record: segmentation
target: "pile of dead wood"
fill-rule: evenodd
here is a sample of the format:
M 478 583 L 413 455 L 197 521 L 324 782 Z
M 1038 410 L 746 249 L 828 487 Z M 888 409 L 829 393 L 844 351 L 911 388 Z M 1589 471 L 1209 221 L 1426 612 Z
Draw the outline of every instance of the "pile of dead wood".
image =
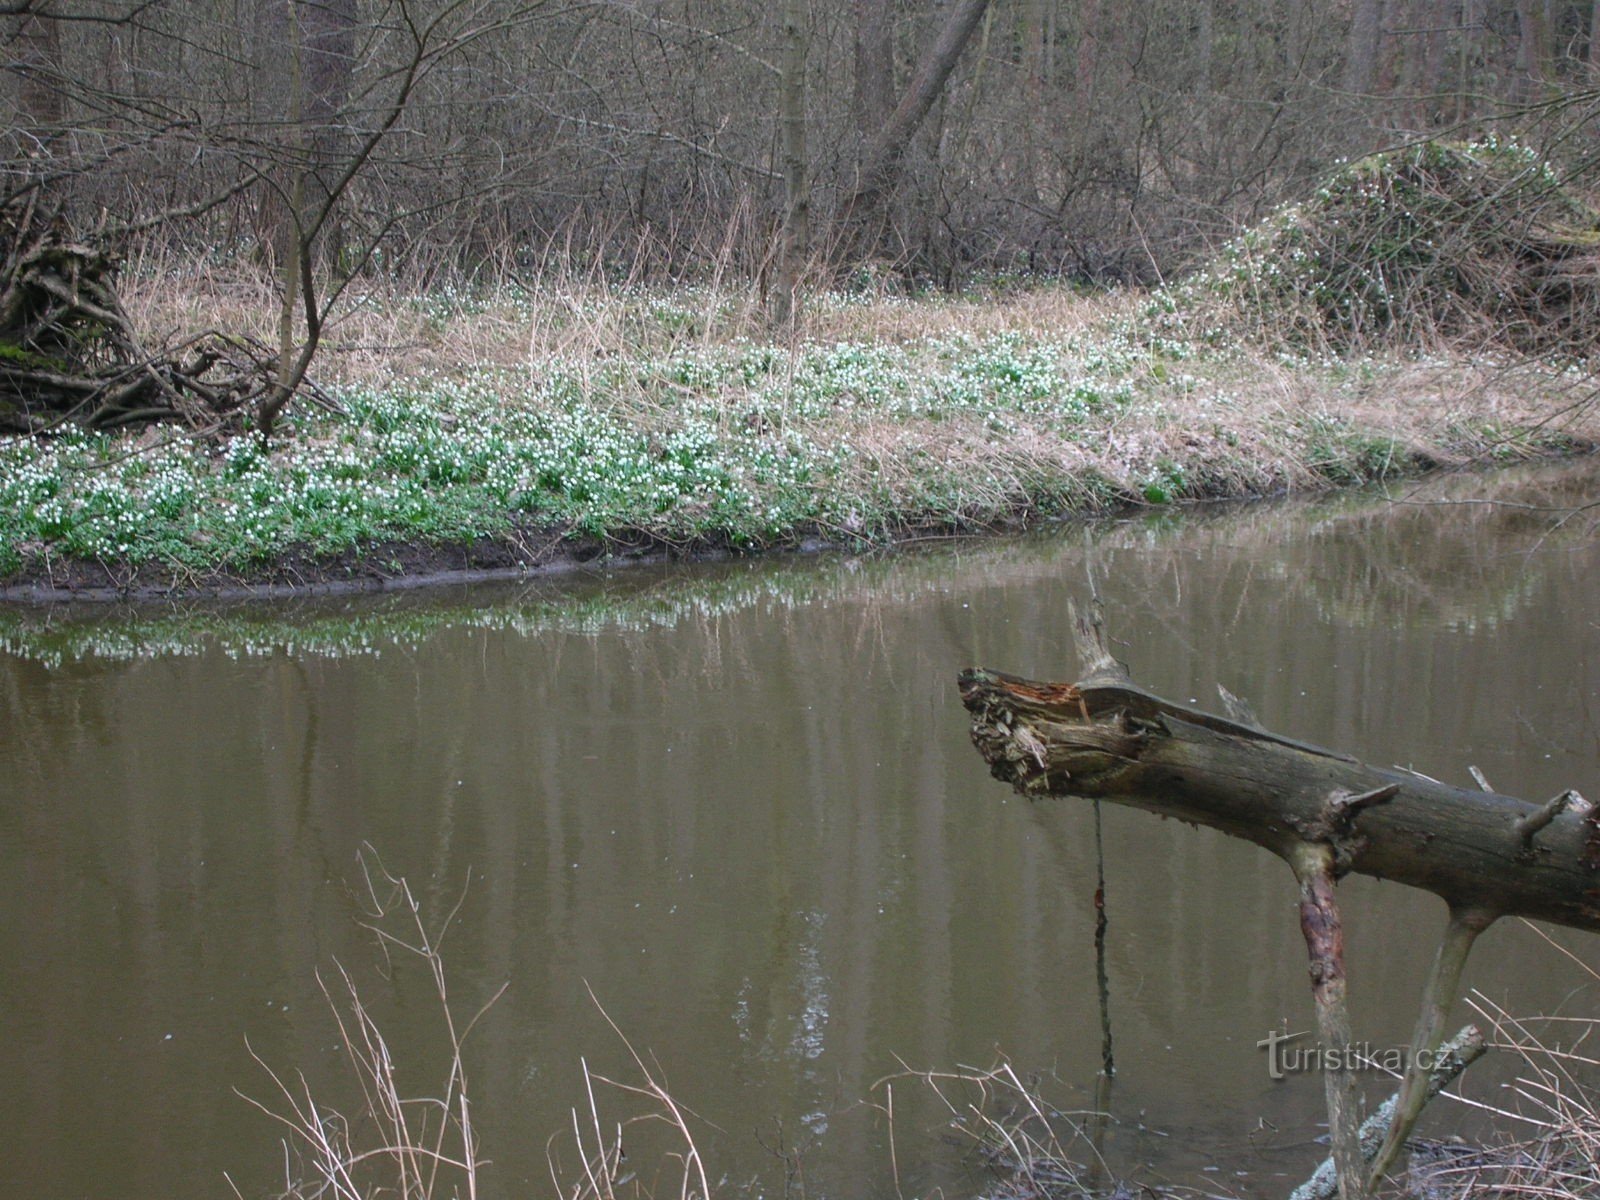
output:
M 106 228 L 79 237 L 32 192 L 0 205 L 0 433 L 43 434 L 70 428 L 104 430 L 174 420 L 200 432 L 242 429 L 260 400 L 274 388 L 276 361 L 272 350 L 250 339 L 208 332 L 157 348 L 145 345 L 133 328 L 117 292 L 124 234 Z

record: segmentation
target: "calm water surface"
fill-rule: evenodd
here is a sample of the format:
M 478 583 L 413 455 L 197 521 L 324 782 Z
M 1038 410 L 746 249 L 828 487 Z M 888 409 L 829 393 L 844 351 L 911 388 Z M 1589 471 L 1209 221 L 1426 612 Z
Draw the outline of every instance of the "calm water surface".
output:
M 581 1062 L 614 1080 L 638 1077 L 600 1005 L 685 1106 L 712 1180 L 763 1195 L 894 1196 L 975 1194 L 984 1182 L 943 1135 L 938 1098 L 916 1078 L 895 1080 L 892 1154 L 885 1077 L 1013 1062 L 1064 1108 L 1089 1108 L 1101 1049 L 1093 957 L 1094 819 L 1080 802 L 1023 802 L 986 776 L 952 683 L 968 664 L 1070 680 L 1066 601 L 1084 592 L 1086 536 L 1075 530 L 1022 540 L 957 544 L 879 558 L 739 564 L 321 605 L 0 614 L 0 1195 L 213 1197 L 283 1190 L 281 1131 L 234 1092 L 270 1100 L 273 1084 L 247 1050 L 342 1107 L 351 1095 L 320 983 L 343 964 L 382 1023 L 410 1090 L 436 1091 L 442 1045 L 424 971 L 381 950 L 363 923 L 362 847 L 409 881 L 432 928 L 460 903 L 443 945 L 450 999 L 464 1018 L 506 985 L 472 1035 L 467 1061 L 489 1197 L 552 1196 L 551 1145 L 572 1180 L 571 1109 L 589 1117 Z M 1556 507 L 1600 499 L 1600 471 L 1589 464 L 1440 482 L 1398 503 L 1370 497 L 1121 521 L 1092 531 L 1093 555 L 1115 635 L 1142 686 L 1214 708 L 1217 682 L 1248 698 L 1272 729 L 1455 781 L 1476 763 L 1500 789 L 1541 799 L 1569 786 L 1600 795 L 1600 543 L 1590 514 L 1553 528 Z M 1105 1152 L 1118 1171 L 1270 1196 L 1318 1155 L 1319 1080 L 1269 1081 L 1257 1042 L 1270 1028 L 1308 1029 L 1311 1013 L 1288 869 L 1252 847 L 1133 811 L 1104 812 L 1112 1012 L 1118 1061 Z M 1404 1036 L 1442 906 L 1399 887 L 1347 882 L 1358 1034 L 1381 1046 Z M 1485 938 L 1468 983 L 1517 1013 L 1600 1013 L 1600 988 L 1529 927 L 1509 922 Z M 652 1129 L 630 1130 L 630 1166 L 654 1178 Z M 635 1099 L 601 1088 L 596 1100 L 610 1122 L 640 1110 Z M 1557 930 L 1554 938 L 1593 964 L 1593 941 Z M 1476 1094 L 1506 1102 L 1487 1071 Z

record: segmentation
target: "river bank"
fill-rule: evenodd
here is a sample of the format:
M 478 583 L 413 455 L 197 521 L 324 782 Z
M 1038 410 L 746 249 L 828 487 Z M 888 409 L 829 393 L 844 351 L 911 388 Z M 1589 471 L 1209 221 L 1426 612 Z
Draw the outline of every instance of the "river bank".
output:
M 817 297 L 802 336 L 781 344 L 761 335 L 758 298 L 741 291 L 551 288 L 368 298 L 334 337 L 323 383 L 342 411 L 306 408 L 269 449 L 248 436 L 207 441 L 173 429 L 0 441 L 0 599 L 269 595 L 397 589 L 426 582 L 505 578 L 595 564 L 886 544 L 912 537 L 1015 529 L 1040 520 L 1130 506 L 1313 491 L 1474 461 L 1508 461 L 1585 450 L 1600 441 L 1583 375 L 1512 357 L 1442 353 L 1379 357 L 1262 351 L 1202 317 L 1187 322 L 1147 295 L 1083 297 L 1055 287 L 919 299 L 881 292 Z M 226 296 L 146 280 L 147 323 L 183 324 L 173 295 L 213 316 Z M 243 299 L 230 323 L 267 310 Z

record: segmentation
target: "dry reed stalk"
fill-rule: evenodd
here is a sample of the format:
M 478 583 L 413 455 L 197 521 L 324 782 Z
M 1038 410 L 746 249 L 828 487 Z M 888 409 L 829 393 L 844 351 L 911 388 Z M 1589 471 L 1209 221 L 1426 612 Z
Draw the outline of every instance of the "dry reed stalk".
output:
M 587 1106 L 586 1114 L 571 1108 L 571 1133 L 578 1164 L 575 1170 L 562 1165 L 557 1134 L 547 1144 L 547 1161 L 553 1185 L 563 1200 L 616 1200 L 620 1196 L 653 1198 L 675 1193 L 679 1200 L 710 1200 L 711 1188 L 689 1119 L 703 1120 L 673 1097 L 666 1087 L 659 1062 L 650 1066 L 589 989 L 591 1001 L 623 1045 L 638 1074 L 638 1082 L 622 1082 L 592 1072 L 586 1059 L 580 1058 Z M 625 1164 L 624 1130 L 644 1123 L 665 1125 L 675 1148 L 665 1152 L 664 1160 L 676 1162 L 676 1186 L 668 1193 L 659 1181 L 650 1186 Z M 644 1100 L 644 1108 L 617 1122 L 602 1118 L 595 1087 L 596 1082 L 624 1096 Z
M 1105 1113 L 1059 1111 L 1042 1098 L 1037 1081 L 1026 1083 L 1010 1063 L 1003 1061 L 988 1070 L 961 1068 L 951 1072 L 905 1070 L 877 1081 L 870 1091 L 884 1091 L 885 1102 L 873 1105 L 890 1121 L 890 1145 L 895 1144 L 892 1084 L 900 1080 L 916 1080 L 932 1094 L 947 1115 L 946 1131 L 969 1146 L 1000 1181 L 993 1195 L 1032 1200 L 1063 1200 L 1096 1194 L 1106 1177 L 1106 1166 L 1093 1139 L 1078 1120 L 1101 1121 Z M 898 1191 L 898 1164 L 894 1167 Z
M 1529 1131 L 1527 1136 L 1479 1147 L 1456 1144 L 1428 1144 L 1418 1147 L 1411 1166 L 1411 1188 L 1427 1200 L 1524 1200 L 1597 1200 L 1600 1196 L 1600 1053 L 1585 1047 L 1600 1040 L 1600 1018 L 1577 1016 L 1517 1017 L 1476 991 L 1468 1002 L 1492 1027 L 1495 1047 L 1517 1056 L 1518 1076 L 1506 1089 L 1511 1099 L 1495 1105 L 1464 1098 L 1461 1102 L 1494 1118 L 1500 1127 L 1513 1126 Z M 1600 973 L 1531 923 L 1522 922 L 1588 977 L 1588 988 L 1600 983 Z
M 311 1200 L 332 1195 L 337 1200 L 364 1200 L 383 1193 L 419 1200 L 450 1195 L 476 1198 L 481 1164 L 472 1119 L 463 1048 L 475 1025 L 504 992 L 504 985 L 463 1025 L 458 1025 L 447 990 L 441 945 L 461 901 L 436 930 L 430 931 L 405 879 L 386 873 L 368 847 L 360 860 L 372 907 L 367 924 L 384 946 L 419 958 L 426 964 L 446 1037 L 448 1058 L 443 1085 L 437 1094 L 407 1095 L 396 1077 L 396 1055 L 349 972 L 336 962 L 339 986 L 332 990 L 320 972 L 316 978 L 335 1022 L 348 1071 L 359 1087 L 361 1107 L 348 1115 L 320 1102 L 302 1071 L 287 1077 L 248 1048 L 278 1093 L 270 1104 L 238 1091 L 244 1100 L 285 1127 L 285 1200 Z M 378 923 L 399 922 L 406 935 L 396 935 Z M 388 890 L 380 900 L 379 882 Z

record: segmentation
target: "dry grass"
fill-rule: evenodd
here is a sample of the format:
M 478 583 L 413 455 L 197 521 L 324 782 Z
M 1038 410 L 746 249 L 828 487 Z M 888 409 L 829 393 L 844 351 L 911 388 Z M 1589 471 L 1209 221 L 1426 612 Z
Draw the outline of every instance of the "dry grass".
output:
M 448 991 L 442 945 L 466 895 L 432 928 L 405 879 L 386 872 L 368 848 L 361 857 L 368 921 L 391 971 L 397 959 L 423 964 L 444 1038 L 445 1059 L 432 1090 L 414 1095 L 402 1089 L 399 1074 L 414 1077 L 414 1064 L 391 1043 L 351 974 L 336 962 L 332 987 L 319 973 L 318 980 L 337 1031 L 348 1076 L 358 1089 L 360 1104 L 347 1113 L 324 1103 L 302 1071 L 281 1072 L 250 1051 L 273 1087 L 268 1100 L 239 1095 L 284 1128 L 285 1181 L 281 1200 L 369 1200 L 389 1196 L 412 1200 L 474 1200 L 486 1161 L 479 1152 L 464 1056 L 471 1030 L 505 991 L 504 985 L 465 1022 L 459 1022 Z M 711 1189 L 690 1124 L 694 1116 L 666 1090 L 660 1065 L 642 1056 L 602 1010 L 638 1072 L 635 1083 L 596 1076 L 580 1058 L 586 1103 L 571 1112 L 570 1143 L 563 1132 L 550 1138 L 548 1156 L 554 1192 L 564 1200 L 709 1200 Z M 623 1149 L 624 1129 L 644 1127 L 667 1130 L 668 1142 L 651 1141 L 652 1155 L 634 1153 L 634 1160 L 648 1159 L 656 1164 L 650 1177 L 630 1167 Z M 602 1117 L 597 1085 L 628 1103 L 631 1114 L 617 1122 Z
M 1591 1200 L 1600 1197 L 1600 1057 L 1594 1046 L 1600 1039 L 1600 1019 L 1582 1016 L 1516 1017 L 1478 992 L 1469 1001 L 1492 1029 L 1495 1048 L 1516 1056 L 1518 1073 L 1503 1102 L 1493 1106 L 1474 1101 L 1466 1102 L 1486 1112 L 1500 1130 L 1520 1130 L 1525 1134 L 1482 1147 L 1453 1144 L 1431 1144 L 1418 1148 L 1410 1174 L 1410 1190 L 1427 1200 Z M 1590 993 L 1600 984 L 1600 972 L 1554 942 L 1536 926 L 1523 922 L 1579 970 Z
M 626 1049 L 637 1073 L 636 1082 L 619 1081 L 591 1073 L 587 1060 L 580 1060 L 585 1089 L 585 1106 L 571 1108 L 570 1143 L 565 1133 L 553 1135 L 547 1145 L 547 1160 L 556 1194 L 566 1200 L 609 1200 L 676 1197 L 680 1200 L 710 1200 L 711 1189 L 690 1122 L 696 1116 L 669 1093 L 660 1064 L 641 1055 L 590 991 L 590 998 Z M 654 1164 L 655 1172 L 649 1179 L 630 1166 L 624 1143 L 625 1130 L 666 1132 L 668 1147 L 642 1156 L 635 1147 L 633 1161 L 644 1159 Z M 595 1084 L 619 1099 L 631 1111 L 621 1120 L 602 1117 Z M 573 1162 L 563 1158 L 563 1149 L 573 1151 Z
M 648 286 L 554 260 L 533 279 L 507 277 L 486 285 L 440 284 L 424 290 L 401 281 L 379 279 L 353 282 L 336 308 L 317 372 L 327 385 L 380 384 L 396 379 L 446 377 L 487 367 L 518 368 L 548 363 L 660 356 L 690 348 L 706 350 L 748 342 L 773 342 L 790 349 L 855 340 L 897 344 L 958 336 L 983 339 L 1003 334 L 1060 338 L 1128 313 L 1134 301 L 1128 297 L 1080 295 L 1067 289 L 1031 288 L 956 297 L 911 297 L 892 287 L 848 293 L 819 292 L 808 298 L 798 329 L 772 328 L 761 291 L 752 281 L 732 279 L 679 287 Z M 135 327 L 150 341 L 174 340 L 212 329 L 246 334 L 271 344 L 278 337 L 276 283 L 269 273 L 238 262 L 223 268 L 151 251 L 129 262 L 122 297 Z
M 1197 492 L 1224 494 L 1327 486 L 1324 472 L 1293 425 L 1321 417 L 1389 439 L 1399 451 L 1447 463 L 1501 450 L 1516 458 L 1516 444 L 1500 445 L 1501 431 L 1538 428 L 1582 440 L 1600 437 L 1590 380 L 1527 360 L 1497 359 L 1441 346 L 1427 358 L 1392 356 L 1348 362 L 1290 359 L 1241 345 L 1189 369 L 1194 377 L 1170 387 L 1151 374 L 1137 380 L 1142 400 L 1114 419 L 1104 439 L 1090 442 L 1036 428 L 1000 438 L 980 421 L 953 420 L 908 440 L 905 421 L 844 420 L 812 433 L 820 444 L 839 439 L 878 450 L 868 460 L 892 474 L 920 451 L 932 461 L 963 463 L 982 493 L 1023 495 L 1033 465 L 1094 467 L 1109 484 L 1136 493 L 1158 462 L 1183 462 L 1205 477 Z M 687 351 L 709 352 L 773 340 L 754 285 L 662 290 L 609 282 L 594 273 L 555 269 L 528 292 L 513 287 L 420 294 L 382 283 L 353 289 L 331 329 L 316 375 L 324 385 L 345 386 L 457 378 L 492 369 L 523 371 L 557 363 L 579 371 L 619 360 L 648 361 Z M 910 345 L 957 338 L 1092 339 L 1098 330 L 1137 323 L 1142 300 L 1137 294 L 1082 296 L 1066 289 L 1037 288 L 990 295 L 912 299 L 893 293 L 815 296 L 797 335 L 777 342 L 792 356 L 839 343 Z M 189 336 L 207 328 L 240 331 L 271 342 L 276 321 L 271 280 L 236 269 L 225 274 L 147 261 L 130 275 L 127 304 L 137 326 L 152 338 Z M 610 395 L 606 403 L 628 407 L 642 426 L 662 419 L 651 398 Z
M 349 1075 L 359 1088 L 362 1106 L 348 1115 L 321 1102 L 303 1072 L 282 1073 L 251 1052 L 270 1080 L 276 1094 L 267 1102 L 239 1093 L 249 1103 L 285 1127 L 285 1200 L 362 1200 L 384 1194 L 420 1199 L 450 1196 L 476 1197 L 481 1168 L 463 1053 L 472 1028 L 505 989 L 495 993 L 467 1022 L 458 1022 L 448 992 L 441 949 L 456 909 L 434 929 L 428 928 L 406 881 L 391 875 L 364 855 L 361 862 L 369 907 L 367 924 L 379 939 L 387 961 L 392 952 L 421 962 L 428 974 L 448 1050 L 441 1080 L 433 1094 L 408 1094 L 398 1080 L 396 1058 L 387 1037 L 349 972 L 336 962 L 334 988 L 319 974 L 318 981 L 337 1029 Z
M 1113 1190 L 1097 1144 L 1108 1116 L 1099 1112 L 1067 1112 L 1054 1108 L 1042 1096 L 1039 1079 L 1025 1081 L 1008 1062 L 1002 1062 L 989 1069 L 963 1068 L 950 1072 L 908 1070 L 880 1080 L 873 1085 L 874 1105 L 886 1120 L 896 1195 L 903 1195 L 895 1134 L 895 1085 L 913 1082 L 934 1098 L 945 1119 L 944 1131 L 953 1141 L 970 1149 L 993 1175 L 994 1186 L 983 1194 L 986 1200 L 1074 1200 Z

